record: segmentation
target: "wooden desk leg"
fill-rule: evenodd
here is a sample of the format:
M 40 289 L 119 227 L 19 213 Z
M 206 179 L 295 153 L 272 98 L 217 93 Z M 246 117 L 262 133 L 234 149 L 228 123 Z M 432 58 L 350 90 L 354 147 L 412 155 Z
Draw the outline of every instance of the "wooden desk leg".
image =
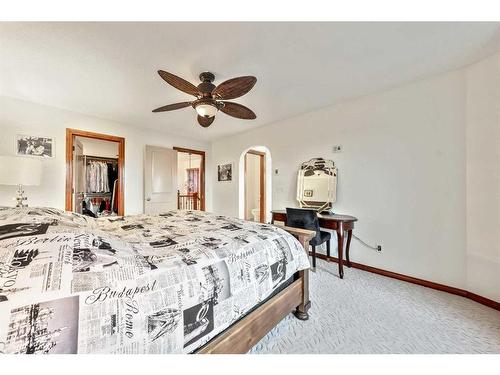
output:
M 347 267 L 351 268 L 350 257 L 350 246 L 352 235 L 352 229 L 351 229 L 347 231 L 348 235 L 347 235 L 346 254 L 346 263 Z
M 336 232 L 337 233 L 338 245 L 338 259 L 339 271 L 339 275 L 342 280 L 343 276 L 343 249 L 344 239 L 343 222 L 339 221 Z

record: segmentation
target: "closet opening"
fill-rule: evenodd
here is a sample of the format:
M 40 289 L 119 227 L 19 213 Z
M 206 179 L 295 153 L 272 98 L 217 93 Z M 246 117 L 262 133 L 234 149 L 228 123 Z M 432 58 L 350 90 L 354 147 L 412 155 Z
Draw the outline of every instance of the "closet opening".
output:
M 94 217 L 111 216 L 124 216 L 124 211 L 124 156 L 125 138 L 73 129 L 66 129 L 66 183 L 65 206 L 66 210 Z

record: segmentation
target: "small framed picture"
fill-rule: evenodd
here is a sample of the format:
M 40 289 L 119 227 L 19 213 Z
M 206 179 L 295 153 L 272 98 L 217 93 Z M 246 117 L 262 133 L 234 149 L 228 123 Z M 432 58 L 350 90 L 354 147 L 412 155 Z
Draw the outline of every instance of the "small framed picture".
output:
M 232 181 L 232 177 L 233 167 L 232 163 L 226 163 L 228 164 L 224 164 L 218 165 L 217 170 L 218 181 L 221 182 L 228 182 Z
M 55 155 L 55 139 L 50 137 L 36 136 L 16 135 L 15 142 L 15 151 L 16 155 L 25 156 L 48 158 L 53 158 Z

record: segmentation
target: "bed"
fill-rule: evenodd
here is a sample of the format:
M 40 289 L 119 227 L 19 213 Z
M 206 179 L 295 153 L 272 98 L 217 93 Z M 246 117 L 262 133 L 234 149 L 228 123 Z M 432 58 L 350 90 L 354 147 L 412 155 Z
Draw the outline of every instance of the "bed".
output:
M 287 231 L 276 227 L 198 211 L 171 211 L 156 215 L 142 215 L 96 219 L 50 208 L 0 208 L 0 353 L 242 353 L 247 351 L 287 314 L 295 310 L 297 318 L 306 319 L 309 306 L 307 272 L 309 261 L 301 243 Z

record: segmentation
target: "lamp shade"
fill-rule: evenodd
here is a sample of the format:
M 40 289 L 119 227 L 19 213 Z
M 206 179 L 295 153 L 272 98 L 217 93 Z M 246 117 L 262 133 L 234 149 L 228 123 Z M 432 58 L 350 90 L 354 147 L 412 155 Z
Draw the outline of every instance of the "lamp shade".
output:
M 6 156 L 0 156 L 0 185 L 30 185 L 35 186 L 40 184 L 42 171 L 42 164 L 41 160 L 26 157 Z
M 201 116 L 206 118 L 210 118 L 215 116 L 218 110 L 219 109 L 215 106 L 210 104 L 198 104 L 195 108 L 197 113 Z

